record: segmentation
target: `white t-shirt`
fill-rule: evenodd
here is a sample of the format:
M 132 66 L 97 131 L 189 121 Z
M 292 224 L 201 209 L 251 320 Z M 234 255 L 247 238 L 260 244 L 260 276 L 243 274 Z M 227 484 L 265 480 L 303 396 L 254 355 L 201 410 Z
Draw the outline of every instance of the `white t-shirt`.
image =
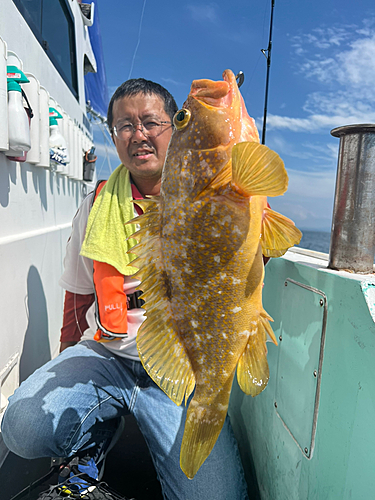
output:
M 94 293 L 93 275 L 93 261 L 80 255 L 80 250 L 84 239 L 88 217 L 92 204 L 93 193 L 90 193 L 83 201 L 74 218 L 72 224 L 72 232 L 67 244 L 66 255 L 64 261 L 64 271 L 59 281 L 60 286 L 71 293 L 80 294 L 90 294 Z M 144 310 L 140 309 L 131 309 L 127 311 L 128 333 L 128 337 L 125 339 L 114 340 L 110 342 L 106 342 L 102 344 L 110 351 L 127 358 L 139 360 L 136 344 L 136 335 L 139 327 L 145 319 Z M 83 333 L 81 340 L 92 340 L 98 328 L 95 319 L 95 301 L 87 311 L 86 317 L 88 328 Z M 124 292 L 129 295 L 133 293 L 140 282 L 132 277 L 124 276 Z M 134 216 L 138 216 L 135 210 Z

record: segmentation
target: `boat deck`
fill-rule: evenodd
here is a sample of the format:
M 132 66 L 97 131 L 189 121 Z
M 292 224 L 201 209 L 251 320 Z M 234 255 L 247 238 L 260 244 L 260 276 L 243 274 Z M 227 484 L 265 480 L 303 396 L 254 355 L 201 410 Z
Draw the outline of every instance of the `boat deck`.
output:
M 133 416 L 129 415 L 125 417 L 126 422 L 124 431 L 119 441 L 109 454 L 106 461 L 105 473 L 103 479 L 109 486 L 127 498 L 138 500 L 162 500 L 161 488 L 146 444 Z M 9 500 L 24 488 L 47 473 L 50 468 L 50 459 L 46 458 L 31 460 L 27 460 L 10 453 L 0 471 L 0 500 Z M 37 500 L 40 492 L 47 490 L 48 486 L 57 482 L 57 478 L 55 474 L 42 485 L 24 496 L 22 500 Z

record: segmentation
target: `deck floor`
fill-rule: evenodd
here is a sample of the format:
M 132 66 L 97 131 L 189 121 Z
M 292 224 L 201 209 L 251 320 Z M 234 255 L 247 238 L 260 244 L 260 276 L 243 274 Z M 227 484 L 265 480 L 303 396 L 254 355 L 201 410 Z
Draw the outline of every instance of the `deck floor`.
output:
M 125 429 L 117 444 L 108 455 L 103 480 L 112 488 L 128 498 L 133 498 L 137 500 L 163 500 L 160 485 L 157 479 L 155 470 L 145 442 L 133 417 L 129 414 L 126 418 Z M 0 470 L 0 500 L 9 500 L 21 490 L 48 472 L 50 468 L 50 459 L 25 460 L 10 453 Z M 57 480 L 56 475 L 51 477 L 45 484 L 24 496 L 22 500 L 37 500 L 39 493 L 47 489 L 49 484 L 56 484 Z

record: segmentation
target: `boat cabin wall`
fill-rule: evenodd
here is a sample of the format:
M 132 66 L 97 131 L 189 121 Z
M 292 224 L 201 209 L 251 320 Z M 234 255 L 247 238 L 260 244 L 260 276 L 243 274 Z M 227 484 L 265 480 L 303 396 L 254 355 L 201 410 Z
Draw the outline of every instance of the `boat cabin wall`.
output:
M 83 154 L 92 147 L 90 126 L 86 116 L 84 88 L 84 59 L 91 61 L 93 68 L 95 64 L 86 28 L 83 24 L 79 3 L 75 0 L 67 0 L 66 4 L 73 14 L 76 43 L 78 97 L 72 92 L 51 61 L 12 0 L 2 0 L 0 22 L 0 240 L 0 314 L 1 324 L 0 343 L 0 419 L 9 397 L 23 380 L 45 362 L 58 354 L 64 292 L 57 283 L 63 271 L 63 261 L 74 215 L 86 194 L 96 182 L 95 176 L 91 183 L 83 182 Z M 24 83 L 23 87 L 33 109 L 30 157 L 25 162 L 11 161 L 3 152 L 9 148 L 6 66 L 12 61 L 29 76 L 31 83 Z M 49 109 L 53 102 L 63 118 L 58 126 L 67 143 L 71 163 L 60 173 L 50 167 L 50 136 Z M 2 442 L 0 432 L 0 466 L 7 453 Z M 53 19 L 57 30 L 59 20 Z
M 0 22 L 0 36 L 6 41 L 9 51 L 14 51 L 23 62 L 25 70 L 33 73 L 43 87 L 47 89 L 50 94 L 64 109 L 67 114 L 80 126 L 84 126 L 84 116 L 86 116 L 86 104 L 84 82 L 84 62 L 90 61 L 92 68 L 96 69 L 96 64 L 89 38 L 87 27 L 84 26 L 80 7 L 76 0 L 71 0 L 66 2 L 74 19 L 75 41 L 77 68 L 76 66 L 78 96 L 74 95 L 57 70 L 41 45 L 36 39 L 34 34 L 12 0 L 2 0 Z M 52 19 L 48 22 L 54 25 L 55 29 L 59 30 L 59 19 Z

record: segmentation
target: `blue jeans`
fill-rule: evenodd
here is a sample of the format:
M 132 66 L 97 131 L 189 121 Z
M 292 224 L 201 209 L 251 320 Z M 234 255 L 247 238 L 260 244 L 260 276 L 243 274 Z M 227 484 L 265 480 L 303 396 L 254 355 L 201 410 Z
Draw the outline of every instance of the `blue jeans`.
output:
M 46 364 L 29 377 L 15 392 L 3 417 L 2 430 L 4 442 L 13 453 L 29 459 L 43 457 L 67 457 L 94 446 L 105 438 L 110 438 L 114 432 L 113 421 L 130 412 L 134 414 L 152 456 L 165 499 L 172 500 L 248 500 L 247 490 L 236 441 L 228 418 L 210 455 L 192 480 L 187 479 L 179 465 L 179 456 L 186 414 L 186 406 L 176 406 L 149 377 L 139 361 L 134 361 L 113 355 L 104 346 L 93 341 L 85 341 L 63 351 L 59 356 Z

